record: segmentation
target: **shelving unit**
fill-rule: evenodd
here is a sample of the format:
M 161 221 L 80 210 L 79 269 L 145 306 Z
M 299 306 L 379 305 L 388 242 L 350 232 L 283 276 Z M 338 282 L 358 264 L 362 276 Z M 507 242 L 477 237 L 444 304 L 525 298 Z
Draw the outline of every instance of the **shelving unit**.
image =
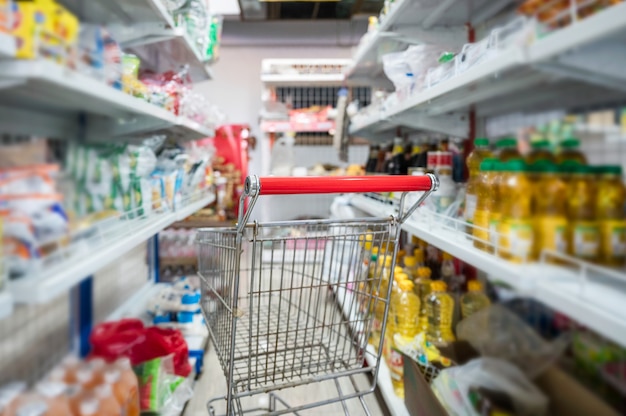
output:
M 45 273 L 41 271 L 36 273 L 32 276 L 27 276 L 11 282 L 9 286 L 15 302 L 32 304 L 49 302 L 59 295 L 66 292 L 83 279 L 116 260 L 122 255 L 172 224 L 182 220 L 215 200 L 213 195 L 207 195 L 175 212 L 156 214 L 142 218 L 125 220 L 116 222 L 114 230 L 101 230 L 104 238 L 99 234 L 94 238 L 95 241 L 80 242 L 68 250 L 68 255 L 59 262 L 45 268 Z
M 466 225 L 461 221 L 455 221 L 439 215 L 433 215 L 421 209 L 402 225 L 403 230 L 479 269 L 488 273 L 488 277 L 495 282 L 502 282 L 514 288 L 519 294 L 531 297 L 593 329 L 605 337 L 621 345 L 626 347 L 626 318 L 623 313 L 623 306 L 626 301 L 626 270 L 614 270 L 584 262 L 567 256 L 554 254 L 567 263 L 567 267 L 542 262 L 519 264 L 512 263 L 474 247 L 471 238 L 461 229 Z M 394 215 L 398 209 L 390 205 L 379 202 L 365 196 L 356 195 L 351 197 L 352 205 L 374 216 Z
M 477 117 L 483 118 L 516 112 L 535 112 L 612 102 L 624 97 L 626 90 L 623 75 L 608 57 L 623 47 L 621 41 L 626 35 L 626 4 L 619 4 L 547 35 L 528 45 L 511 45 L 502 50 L 494 49 L 491 56 L 465 71 L 422 91 L 414 92 L 390 107 L 373 112 L 351 126 L 350 133 L 374 139 L 386 138 L 380 133 L 400 127 L 435 132 L 465 137 L 469 134 L 469 108 L 473 108 Z M 356 59 L 355 65 L 367 66 Z
M 13 299 L 11 293 L 6 291 L 4 292 L 0 292 L 0 319 L 4 318 L 10 315 L 13 311 Z
M 0 104 L 2 110 L 0 118 L 12 133 L 22 133 L 26 132 L 65 138 L 77 137 L 81 128 L 78 122 L 80 115 L 84 115 L 86 134 L 90 139 L 119 139 L 129 135 L 155 131 L 161 131 L 177 137 L 184 137 L 188 139 L 197 139 L 214 135 L 214 130 L 187 118 L 177 116 L 165 109 L 161 108 L 109 86 L 90 77 L 46 60 L 28 61 L 0 61 Z
M 184 29 L 177 28 L 174 21 L 163 0 L 142 0 L 129 2 L 121 0 L 98 0 L 86 2 L 79 0 L 64 0 L 60 2 L 85 21 L 107 24 L 123 47 L 132 51 L 142 58 L 142 64 L 148 69 L 158 72 L 178 69 L 182 63 L 189 65 L 190 75 L 194 82 L 209 80 L 213 78 L 209 62 L 205 62 L 202 55 L 193 41 Z

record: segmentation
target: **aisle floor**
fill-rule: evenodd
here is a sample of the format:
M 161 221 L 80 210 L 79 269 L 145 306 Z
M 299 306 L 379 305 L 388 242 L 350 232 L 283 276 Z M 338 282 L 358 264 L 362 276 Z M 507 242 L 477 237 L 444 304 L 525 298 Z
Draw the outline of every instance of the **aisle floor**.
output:
M 208 416 L 207 402 L 213 398 L 225 395 L 226 391 L 226 379 L 221 369 L 215 350 L 209 345 L 204 364 L 204 369 L 194 388 L 194 396 L 187 405 L 184 416 Z M 289 406 L 298 406 L 314 401 L 323 400 L 337 395 L 337 390 L 333 381 L 324 381 L 326 382 L 306 385 L 295 388 L 283 390 L 277 393 L 280 398 L 289 402 Z M 341 416 L 346 414 L 339 402 L 326 406 L 299 412 L 300 415 L 310 415 Z M 384 414 L 374 394 L 368 394 L 364 399 L 371 415 L 380 415 Z M 366 414 L 358 399 L 353 399 L 347 402 L 347 408 L 349 416 L 357 416 Z M 248 399 L 246 408 L 263 406 L 267 404 L 267 396 Z M 365 388 L 369 383 L 368 377 L 364 374 L 360 374 L 355 377 L 355 381 L 360 388 Z M 342 380 L 341 385 L 343 393 L 351 391 L 351 386 L 348 380 Z M 216 411 L 218 415 L 226 413 L 223 404 L 219 402 L 216 406 Z M 263 414 L 260 412 L 253 415 Z

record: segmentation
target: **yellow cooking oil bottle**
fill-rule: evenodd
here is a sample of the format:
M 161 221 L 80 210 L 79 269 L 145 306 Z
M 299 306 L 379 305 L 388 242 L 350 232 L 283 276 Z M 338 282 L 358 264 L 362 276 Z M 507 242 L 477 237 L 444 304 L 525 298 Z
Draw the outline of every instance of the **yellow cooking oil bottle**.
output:
M 502 199 L 503 185 L 507 177 L 507 173 L 504 169 L 504 162 L 497 160 L 492 161 L 491 175 L 488 184 L 491 184 L 490 196 L 491 198 L 491 208 L 489 212 L 489 243 L 486 247 L 486 250 L 491 253 L 495 252 L 495 248 L 499 243 L 499 228 L 502 217 Z
M 427 332 L 428 327 L 427 301 L 431 291 L 431 274 L 432 272 L 430 268 L 426 267 L 420 267 L 417 272 L 417 277 L 414 281 L 414 292 L 420 300 L 419 323 L 419 332 Z
M 377 266 L 380 274 L 379 280 L 374 278 L 371 291 L 374 298 L 372 299 L 373 307 L 372 326 L 370 334 L 370 343 L 375 346 L 379 345 L 381 337 L 381 332 L 385 311 L 386 303 L 380 299 L 385 299 L 387 295 L 391 276 L 391 271 L 392 257 L 383 255 L 384 256 L 379 257 Z
M 564 253 L 567 251 L 567 209 L 565 196 L 567 187 L 560 174 L 559 166 L 547 160 L 541 160 L 533 165 L 533 169 L 538 177 L 533 193 L 534 229 L 533 258 L 538 259 L 543 250 L 547 250 Z M 550 255 L 546 259 L 551 260 Z
M 394 328 L 393 345 L 390 352 L 389 365 L 394 392 L 399 398 L 404 398 L 403 357 L 398 347 L 398 342 L 410 342 L 418 333 L 418 319 L 420 307 L 420 301 L 417 295 L 413 292 L 414 288 L 414 283 L 407 278 L 397 280 L 398 288 L 392 300 L 392 308 L 393 314 L 391 318 Z
M 506 162 L 512 159 L 518 159 L 522 157 L 517 147 L 517 140 L 512 137 L 507 137 L 501 139 L 497 141 L 496 146 L 498 150 L 497 157 L 501 162 Z
M 405 256 L 403 260 L 404 260 L 404 267 L 403 271 L 408 275 L 411 280 L 414 280 L 417 276 L 417 267 L 418 269 L 417 261 L 416 257 L 412 256 Z
M 493 209 L 497 193 L 494 190 L 494 180 L 495 176 L 493 167 L 496 160 L 492 158 L 487 158 L 481 162 L 480 166 L 479 175 L 476 185 L 476 206 L 473 221 L 472 234 L 475 238 L 473 243 L 475 247 L 485 250 L 487 249 L 489 240 L 489 217 Z
M 562 141 L 560 144 L 561 151 L 556 155 L 556 162 L 559 164 L 567 162 L 573 162 L 581 164 L 586 164 L 587 162 L 585 155 L 579 149 L 580 145 L 580 141 L 576 138 L 571 137 Z
M 622 180 L 622 166 L 603 166 L 599 168 L 599 178 L 596 203 L 596 213 L 599 224 L 600 232 L 600 261 L 604 264 L 612 266 L 623 266 L 626 261 L 626 219 L 624 216 L 624 207 L 626 203 L 626 189 Z
M 524 262 L 530 257 L 533 240 L 532 213 L 532 186 L 526 174 L 526 163 L 520 159 L 512 159 L 505 163 L 504 168 L 506 174 L 500 185 L 500 205 L 502 217 L 498 228 L 499 234 L 499 256 L 514 262 Z
M 430 286 L 431 288 L 431 293 L 428 298 L 427 303 L 428 328 L 426 334 L 426 339 L 436 345 L 443 345 L 455 341 L 455 337 L 452 330 L 454 307 L 454 300 L 451 295 L 446 292 L 447 287 L 444 281 L 433 281 Z
M 594 168 L 586 165 L 576 165 L 569 167 L 570 178 L 568 183 L 566 197 L 568 221 L 569 221 L 568 234 L 568 253 L 573 256 L 589 261 L 595 261 L 599 259 L 600 239 L 600 232 L 596 215 L 596 207 L 597 189 Z
M 532 136 L 530 143 L 531 150 L 526 156 L 526 161 L 529 166 L 534 164 L 540 161 L 544 161 L 555 162 L 555 156 L 551 150 L 551 146 L 550 141 L 543 137 L 539 135 L 540 136 Z
M 489 306 L 491 302 L 489 298 L 484 292 L 482 284 L 476 280 L 472 280 L 468 282 L 468 291 L 462 295 L 460 301 L 462 318 L 465 319 L 478 311 Z
M 474 148 L 467 157 L 466 162 L 468 167 L 469 175 L 466 187 L 466 191 L 464 207 L 464 217 L 467 223 L 472 225 L 477 204 L 477 190 L 480 172 L 480 166 L 483 160 L 492 157 L 492 153 L 489 147 L 489 140 L 486 138 L 478 138 L 474 140 Z M 471 233 L 471 227 L 467 229 Z

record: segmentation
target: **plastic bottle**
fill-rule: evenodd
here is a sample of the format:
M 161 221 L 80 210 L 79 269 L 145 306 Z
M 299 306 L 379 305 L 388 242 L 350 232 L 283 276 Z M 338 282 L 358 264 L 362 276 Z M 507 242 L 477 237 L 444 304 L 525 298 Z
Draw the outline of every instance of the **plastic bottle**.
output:
M 566 185 L 561 179 L 559 166 L 546 160 L 542 160 L 533 165 L 538 178 L 533 194 L 534 224 L 533 258 L 539 258 L 542 249 L 565 253 L 567 249 L 567 215 L 565 194 L 567 189 Z
M 454 309 L 454 300 L 446 291 L 447 287 L 445 283 L 441 281 L 433 281 L 430 285 L 431 289 L 431 293 L 428 298 L 427 303 L 428 328 L 426 334 L 427 340 L 437 345 L 444 345 L 455 340 L 452 328 Z
M 380 146 L 376 145 L 372 145 L 370 149 L 370 151 L 368 159 L 365 166 L 365 172 L 368 173 L 374 173 L 376 172 L 376 168 L 378 161 L 378 155 L 380 150 Z
M 510 137 L 499 139 L 496 145 L 498 152 L 498 159 L 502 162 L 508 162 L 509 160 L 522 158 L 517 148 L 517 139 Z
M 407 279 L 398 279 L 398 290 L 392 300 L 393 308 L 392 306 L 393 314 L 391 319 L 393 322 L 395 337 L 399 336 L 408 341 L 412 340 L 417 334 L 419 330 L 418 323 L 420 305 L 420 301 L 417 295 L 413 292 L 414 288 L 414 283 Z M 403 356 L 398 350 L 394 340 L 394 344 L 392 348 L 390 360 L 390 370 L 394 391 L 397 396 L 403 398 L 404 394 L 403 363 Z
M 475 247 L 483 250 L 492 251 L 492 247 L 488 244 L 490 240 L 489 234 L 490 222 L 490 216 L 494 210 L 497 196 L 497 188 L 495 185 L 496 174 L 494 168 L 495 159 L 491 158 L 487 158 L 481 162 L 478 181 L 477 181 L 476 194 L 477 198 L 473 221 L 472 234 L 475 238 L 473 243 Z
M 408 170 L 406 160 L 404 154 L 404 148 L 403 139 L 399 137 L 395 137 L 394 141 L 391 159 L 388 165 L 388 169 L 387 173 L 391 175 L 406 175 Z
M 100 384 L 104 382 L 104 374 L 107 368 L 107 364 L 105 360 L 101 358 L 97 357 L 89 360 L 87 364 L 93 372 L 93 376 L 96 384 Z
M 624 209 L 626 202 L 626 188 L 622 180 L 622 166 L 602 166 L 599 171 L 600 175 L 596 203 L 596 212 L 599 223 L 600 231 L 600 259 L 603 264 L 614 266 L 622 266 L 626 261 L 626 219 L 624 216 Z
M 499 255 L 504 258 L 516 262 L 523 262 L 530 258 L 533 241 L 532 210 L 533 189 L 526 173 L 526 165 L 522 159 L 508 160 L 504 167 L 506 174 L 500 188 L 501 210 L 502 218 L 498 228 L 500 236 Z
M 80 368 L 76 373 L 77 382 L 81 385 L 84 390 L 89 390 L 93 388 L 100 383 L 96 380 L 95 375 L 93 369 L 85 365 Z
M 71 410 L 72 415 L 80 415 L 80 405 L 83 399 L 84 391 L 79 384 L 73 384 L 71 385 L 67 385 L 66 392 L 66 397 L 68 398 L 68 402 Z
M 490 243 L 487 247 L 487 251 L 494 252 L 496 247 L 499 243 L 499 229 L 502 218 L 502 201 L 503 187 L 508 174 L 504 169 L 504 163 L 498 160 L 493 162 L 492 169 L 492 202 L 493 206 L 489 214 L 489 235 Z
M 551 145 L 548 139 L 539 137 L 535 139 L 531 139 L 531 150 L 526 157 L 526 161 L 528 165 L 532 165 L 542 160 L 551 162 L 555 162 L 555 157 L 551 150 Z
M 141 412 L 140 408 L 139 393 L 138 388 L 139 386 L 137 377 L 132 368 L 130 359 L 126 357 L 117 359 L 114 365 L 121 372 L 120 377 L 120 381 L 125 387 L 126 391 L 128 391 L 128 397 L 127 416 L 139 416 Z
M 109 416 L 104 413 L 101 413 L 98 399 L 95 397 L 90 396 L 90 397 L 85 398 L 80 402 L 79 409 L 77 416 Z
M 434 163 L 439 181 L 439 188 L 433 192 L 430 198 L 434 204 L 437 212 L 443 212 L 452 204 L 457 194 L 457 187 L 452 177 L 452 152 L 434 152 L 436 161 Z M 432 158 L 429 153 L 429 160 Z M 431 166 L 430 160 L 428 165 Z
M 464 319 L 470 316 L 479 310 L 489 306 L 491 304 L 490 300 L 484 292 L 482 284 L 479 281 L 473 280 L 468 282 L 468 292 L 462 295 L 460 300 L 462 317 Z
M 82 364 L 80 359 L 76 356 L 70 355 L 65 358 L 62 362 L 61 366 L 65 371 L 64 381 L 68 384 L 72 384 L 77 383 L 77 379 L 76 374 Z
M 99 413 L 104 415 L 111 416 L 122 416 L 122 408 L 115 395 L 114 396 L 112 385 L 104 383 L 99 385 L 94 388 L 94 392 L 99 401 Z
M 413 280 L 417 277 L 417 268 L 418 266 L 416 257 L 412 256 L 405 256 L 403 260 L 404 260 L 404 266 L 405 266 L 403 270 L 409 277 L 409 278 Z
M 483 160 L 492 157 L 492 153 L 489 149 L 489 140 L 486 138 L 477 138 L 474 142 L 474 148 L 468 156 L 466 161 L 468 168 L 469 176 L 466 188 L 464 216 L 465 220 L 472 225 L 477 204 L 478 195 L 477 194 L 478 185 L 480 178 L 480 166 Z M 471 227 L 469 227 L 467 232 L 471 232 Z
M 599 258 L 600 238 L 600 234 L 598 224 L 596 217 L 596 205 L 597 189 L 594 176 L 595 172 L 592 167 L 584 165 L 575 165 L 570 168 L 571 175 L 568 183 L 566 199 L 567 201 L 567 211 L 569 223 L 568 238 L 568 254 L 590 261 L 595 261 Z
M 448 253 L 444 252 L 442 254 L 441 273 L 440 271 L 441 280 L 443 280 L 449 288 L 453 282 L 456 270 L 455 269 L 453 256 Z
M 10 414 L 14 412 L 17 400 L 19 399 L 20 395 L 24 394 L 26 387 L 26 383 L 20 382 L 14 382 L 7 384 L 0 387 L 0 416 L 10 416 Z
M 431 291 L 431 270 L 427 267 L 420 267 L 418 270 L 418 276 L 414 281 L 414 292 L 418 297 L 420 301 L 420 306 L 418 326 L 419 332 L 426 332 L 428 327 L 427 301 Z
M 558 164 L 569 162 L 573 162 L 581 164 L 586 164 L 587 162 L 585 155 L 579 150 L 580 142 L 577 138 L 570 137 L 564 140 L 560 143 L 561 151 L 556 155 L 556 160 Z

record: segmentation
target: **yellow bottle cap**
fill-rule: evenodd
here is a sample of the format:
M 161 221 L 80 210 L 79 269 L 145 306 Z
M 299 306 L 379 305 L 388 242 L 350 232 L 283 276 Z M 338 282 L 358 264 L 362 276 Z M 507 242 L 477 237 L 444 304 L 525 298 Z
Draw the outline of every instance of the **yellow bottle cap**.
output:
M 422 263 L 424 260 L 424 252 L 421 248 L 418 248 L 414 249 L 413 255 L 418 263 Z
M 432 274 L 432 272 L 430 268 L 428 267 L 419 267 L 417 273 L 418 277 L 423 278 L 430 278 Z
M 412 292 L 414 288 L 414 284 L 412 281 L 408 280 L 400 280 L 399 282 L 398 280 L 398 285 L 399 289 L 405 292 Z
M 447 260 L 453 260 L 454 257 L 450 254 L 445 252 L 443 252 L 442 258 L 444 261 Z
M 445 292 L 447 289 L 447 285 L 445 282 L 441 281 L 433 281 L 431 284 L 431 290 L 434 292 Z
M 403 273 L 404 275 L 404 271 L 403 268 L 399 266 L 395 266 L 394 269 L 394 274 L 395 274 L 398 275 L 396 274 Z
M 404 259 L 404 263 L 406 267 L 414 267 L 417 263 L 417 259 L 413 256 L 405 256 Z
M 371 254 L 373 255 L 377 255 L 379 252 L 379 247 L 376 246 L 371 249 Z
M 483 286 L 482 286 L 481 282 L 480 282 L 476 280 L 472 280 L 468 282 L 468 291 L 471 292 L 478 292 L 483 290 Z
M 401 271 L 399 272 L 396 271 L 395 275 L 394 273 L 394 279 L 398 282 L 406 280 L 409 280 L 409 278 L 407 274 Z
M 388 268 L 391 267 L 392 261 L 393 260 L 391 256 L 385 256 L 383 262 L 384 260 L 384 266 Z

